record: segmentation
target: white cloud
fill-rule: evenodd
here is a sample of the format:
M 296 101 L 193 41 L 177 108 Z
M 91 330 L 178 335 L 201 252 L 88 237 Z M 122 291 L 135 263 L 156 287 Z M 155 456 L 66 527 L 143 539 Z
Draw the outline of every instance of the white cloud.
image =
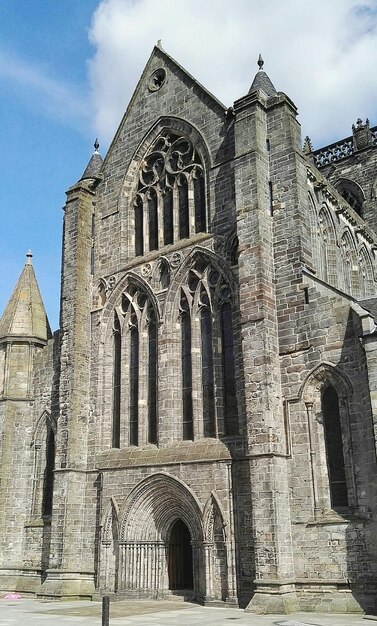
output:
M 30 103 L 47 113 L 52 117 L 64 121 L 79 129 L 83 124 L 88 124 L 88 98 L 78 91 L 77 87 L 54 77 L 49 74 L 45 67 L 16 56 L 14 53 L 0 49 L 0 81 L 6 81 L 8 85 L 12 84 L 21 90 L 24 102 Z
M 299 108 L 303 134 L 310 134 L 317 145 L 351 134 L 351 124 L 359 117 L 370 117 L 372 123 L 377 125 L 377 84 L 374 73 L 377 62 L 377 10 L 375 0 L 232 0 L 107 0 L 102 0 L 93 17 L 90 37 L 97 50 L 89 65 L 90 76 L 96 112 L 96 128 L 104 140 L 109 140 L 115 131 L 153 45 L 160 39 L 165 50 L 228 106 L 247 92 L 257 68 L 255 63 L 260 51 L 265 59 L 265 69 L 278 90 L 288 94 Z

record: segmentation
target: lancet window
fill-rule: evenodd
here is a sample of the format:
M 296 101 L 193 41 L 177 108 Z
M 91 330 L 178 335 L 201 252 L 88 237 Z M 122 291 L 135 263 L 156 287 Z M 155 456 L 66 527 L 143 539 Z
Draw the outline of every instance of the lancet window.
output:
M 207 226 L 204 173 L 202 162 L 190 139 L 165 130 L 157 139 L 143 160 L 139 170 L 137 190 L 133 200 L 134 220 L 135 255 L 139 256 L 173 243 L 180 239 L 192 237 L 196 233 L 206 231 Z
M 40 418 L 33 437 L 32 446 L 34 457 L 34 483 L 31 512 L 32 517 L 38 517 L 42 516 L 48 519 L 52 515 L 53 497 L 54 467 L 55 465 L 55 444 L 56 422 L 46 410 Z
M 336 391 L 333 387 L 329 386 L 323 391 L 322 398 L 322 407 L 326 453 L 330 491 L 331 504 L 333 508 L 348 507 L 348 499 L 346 478 L 344 456 L 338 395 Z
M 195 439 L 202 436 L 212 437 L 238 434 L 238 427 L 233 329 L 231 291 L 227 281 L 220 272 L 202 259 L 198 259 L 189 272 L 186 284 L 181 288 L 180 310 L 182 365 L 182 395 L 183 439 Z
M 130 284 L 122 296 L 120 305 L 114 313 L 113 338 L 113 416 L 112 443 L 113 447 L 121 447 L 125 445 L 137 446 L 147 443 L 157 443 L 158 436 L 157 429 L 157 322 L 155 309 L 147 294 L 141 287 Z

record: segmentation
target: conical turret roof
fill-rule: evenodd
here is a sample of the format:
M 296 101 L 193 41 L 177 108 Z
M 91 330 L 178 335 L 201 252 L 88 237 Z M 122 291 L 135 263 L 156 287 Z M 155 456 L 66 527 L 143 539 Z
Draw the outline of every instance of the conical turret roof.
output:
M 101 156 L 98 151 L 99 146 L 98 139 L 96 139 L 94 145 L 95 150 L 88 163 L 80 180 L 94 178 L 98 177 L 103 164 L 103 160 Z
M 27 259 L 15 288 L 0 320 L 0 339 L 8 336 L 27 337 L 32 337 L 45 341 L 51 337 L 51 331 L 43 302 L 38 285 L 32 263 L 32 255 L 30 252 L 26 255 Z
M 264 62 L 260 53 L 257 63 L 259 67 L 259 70 L 255 76 L 252 84 L 250 88 L 248 93 L 250 94 L 258 90 L 262 91 L 268 96 L 272 96 L 277 93 L 275 88 L 268 75 L 263 69 Z

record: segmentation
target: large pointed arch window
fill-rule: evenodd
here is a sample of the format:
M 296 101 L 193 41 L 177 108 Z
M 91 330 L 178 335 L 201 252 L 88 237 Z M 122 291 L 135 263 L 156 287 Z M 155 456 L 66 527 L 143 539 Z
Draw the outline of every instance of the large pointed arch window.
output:
M 158 328 L 156 310 L 155 306 L 145 290 L 138 284 L 129 283 L 121 297 L 121 301 L 114 314 L 113 337 L 113 366 L 112 447 L 121 447 L 127 445 L 136 446 L 148 443 L 158 444 L 158 437 L 157 418 L 158 412 L 157 379 L 158 347 Z
M 238 434 L 235 363 L 231 295 L 229 284 L 220 271 L 213 266 L 199 254 L 188 274 L 186 284 L 182 289 L 180 307 L 181 329 L 182 387 L 183 424 L 183 438 L 212 437 Z
M 173 243 L 180 239 L 191 237 L 196 233 L 207 231 L 204 167 L 198 152 L 190 139 L 173 132 L 164 131 L 156 140 L 144 158 L 138 174 L 138 183 L 134 202 L 134 227 L 135 255 L 139 256 Z

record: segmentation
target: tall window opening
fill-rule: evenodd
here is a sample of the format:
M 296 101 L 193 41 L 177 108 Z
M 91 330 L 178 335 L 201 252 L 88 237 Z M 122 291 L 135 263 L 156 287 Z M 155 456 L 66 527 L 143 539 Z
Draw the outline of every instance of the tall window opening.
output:
M 183 439 L 189 440 L 193 440 L 193 417 L 192 394 L 192 371 L 191 348 L 191 323 L 189 307 L 187 300 L 184 296 L 181 301 L 181 341 L 182 363 L 182 394 L 183 416 Z
M 46 464 L 44 474 L 43 490 L 42 511 L 42 516 L 51 516 L 52 512 L 53 496 L 54 469 L 55 463 L 55 437 L 53 429 L 49 427 L 46 443 Z
M 206 228 L 206 214 L 205 195 L 205 191 L 203 173 L 199 170 L 195 170 L 193 178 L 194 193 L 195 215 L 195 232 L 205 232 Z
M 114 320 L 113 337 L 113 418 L 112 441 L 112 446 L 116 448 L 120 447 L 120 412 L 121 408 L 120 399 L 121 371 L 121 330 L 118 316 L 115 314 Z
M 164 245 L 172 244 L 174 239 L 173 222 L 173 196 L 172 189 L 169 187 L 165 189 L 163 197 L 163 216 L 164 238 Z
M 214 436 L 216 431 L 215 424 L 214 378 L 213 355 L 212 318 L 207 292 L 203 289 L 200 295 L 201 312 L 200 314 L 201 336 L 202 375 L 203 418 L 204 436 L 209 437 Z
M 188 190 L 188 185 L 186 177 L 182 175 L 179 180 L 178 183 L 179 209 L 179 235 L 181 239 L 189 237 L 190 216 L 189 215 Z
M 129 423 L 129 439 L 130 445 L 138 445 L 138 421 L 139 414 L 138 410 L 139 398 L 139 334 L 137 324 L 137 320 L 134 312 L 131 317 L 130 346 L 130 405 L 129 412 L 130 416 Z
M 237 399 L 236 394 L 235 362 L 234 355 L 233 329 L 231 304 L 228 301 L 222 305 L 220 313 L 222 349 L 223 384 L 225 433 L 231 435 L 238 434 Z
M 143 203 L 142 198 L 138 195 L 135 200 L 134 205 L 135 236 L 135 255 L 138 256 L 142 255 L 144 252 L 144 231 L 143 208 Z
M 149 250 L 154 250 L 158 249 L 158 205 L 157 196 L 155 190 L 151 189 L 149 192 L 148 204 L 149 222 Z
M 206 207 L 205 180 L 203 167 L 199 154 L 189 138 L 180 136 L 173 132 L 163 131 L 143 159 L 138 174 L 138 184 L 134 200 L 135 214 L 135 252 L 136 256 L 158 249 L 160 244 L 167 245 L 172 244 L 176 240 L 189 237 L 195 232 L 201 232 L 206 230 Z M 145 207 L 149 231 L 149 235 L 143 238 L 144 228 L 143 206 Z
M 149 314 L 148 333 L 148 443 L 157 443 L 157 329 L 155 316 L 152 307 Z
M 333 387 L 329 386 L 324 391 L 322 395 L 322 407 L 326 453 L 328 469 L 330 492 L 331 504 L 333 508 L 348 507 L 348 499 L 346 479 L 343 447 L 340 416 L 339 409 L 339 399 L 336 391 Z

